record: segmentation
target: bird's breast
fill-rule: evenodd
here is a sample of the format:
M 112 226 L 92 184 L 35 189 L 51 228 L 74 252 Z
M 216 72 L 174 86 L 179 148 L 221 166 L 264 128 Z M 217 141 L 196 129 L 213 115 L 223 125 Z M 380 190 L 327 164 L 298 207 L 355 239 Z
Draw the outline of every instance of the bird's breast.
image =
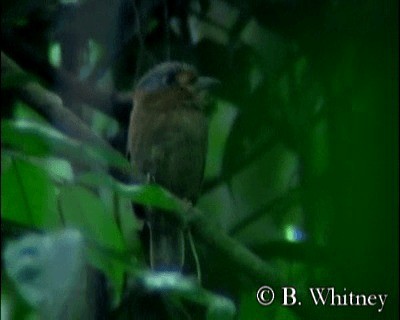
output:
M 194 199 L 199 192 L 203 176 L 204 166 L 207 149 L 207 120 L 204 114 L 197 109 L 183 108 L 172 108 L 159 110 L 137 110 L 132 114 L 131 123 L 130 152 L 134 166 L 145 175 L 149 174 L 154 177 L 154 181 L 158 183 L 180 196 L 189 199 Z

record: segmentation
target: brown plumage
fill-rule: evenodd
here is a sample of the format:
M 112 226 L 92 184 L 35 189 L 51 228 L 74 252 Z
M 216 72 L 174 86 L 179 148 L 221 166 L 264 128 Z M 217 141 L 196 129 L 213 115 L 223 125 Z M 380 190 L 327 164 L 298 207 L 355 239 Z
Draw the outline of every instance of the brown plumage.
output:
M 157 66 L 144 75 L 136 87 L 134 94 L 134 107 L 131 114 L 128 141 L 128 151 L 130 155 L 136 178 L 143 183 L 157 183 L 181 198 L 195 203 L 200 193 L 203 178 L 207 146 L 207 120 L 203 112 L 206 101 L 206 89 L 217 82 L 211 78 L 199 77 L 196 70 L 192 66 L 178 62 L 166 62 Z M 150 228 L 150 261 L 153 268 L 159 270 L 180 270 L 183 264 L 184 246 L 184 239 L 183 232 L 161 212 L 156 213 L 151 209 L 147 209 L 146 218 Z

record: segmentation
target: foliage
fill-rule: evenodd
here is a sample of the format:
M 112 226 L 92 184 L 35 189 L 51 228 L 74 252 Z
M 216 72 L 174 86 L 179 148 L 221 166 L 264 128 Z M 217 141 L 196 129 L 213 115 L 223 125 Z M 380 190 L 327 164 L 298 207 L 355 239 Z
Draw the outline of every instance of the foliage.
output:
M 1 192 L 2 234 L 7 240 L 30 231 L 48 231 L 73 226 L 81 230 L 90 244 L 90 262 L 104 272 L 113 285 L 114 311 L 123 319 L 124 312 L 119 309 L 127 295 L 125 274 L 133 275 L 152 288 L 152 274 L 147 273 L 144 251 L 137 235 L 142 225 L 132 212 L 131 202 L 158 207 L 182 214 L 182 202 L 160 187 L 130 184 L 125 172 L 129 162 L 124 159 L 127 127 L 131 105 L 130 93 L 139 76 L 156 63 L 167 59 L 184 60 L 197 66 L 201 73 L 219 78 L 223 84 L 216 94 L 215 104 L 208 112 L 210 120 L 209 144 L 203 192 L 197 207 L 216 236 L 210 241 L 203 240 L 201 231 L 194 234 L 203 277 L 201 286 L 184 279 L 166 279 L 173 284 L 165 300 L 169 312 L 179 310 L 188 318 L 200 318 L 207 313 L 209 319 L 232 318 L 234 313 L 239 319 L 324 319 L 329 311 L 334 319 L 367 318 L 392 319 L 396 313 L 398 254 L 398 207 L 397 128 L 398 61 L 397 2 L 392 0 L 379 1 L 287 0 L 271 1 L 158 1 L 98 0 L 34 2 L 4 0 L 2 18 L 3 52 L 22 69 L 2 68 L 2 155 Z M 304 301 L 302 306 L 284 307 L 277 303 L 270 307 L 261 307 L 255 300 L 257 289 L 263 285 L 275 285 L 279 301 L 281 284 L 294 286 L 307 300 L 308 288 L 314 286 L 333 286 L 339 290 L 347 288 L 360 293 L 389 293 L 388 303 L 380 315 L 374 307 L 322 309 Z M 32 82 L 41 87 L 35 94 L 56 93 L 62 100 L 61 107 L 73 112 L 85 126 L 107 143 L 99 144 L 70 129 L 68 116 L 56 116 L 50 107 L 42 108 L 30 95 Z M 261 277 L 235 254 L 243 245 L 258 257 L 276 278 Z M 232 247 L 232 255 L 222 251 L 224 236 Z M 4 291 L 21 305 L 6 282 Z

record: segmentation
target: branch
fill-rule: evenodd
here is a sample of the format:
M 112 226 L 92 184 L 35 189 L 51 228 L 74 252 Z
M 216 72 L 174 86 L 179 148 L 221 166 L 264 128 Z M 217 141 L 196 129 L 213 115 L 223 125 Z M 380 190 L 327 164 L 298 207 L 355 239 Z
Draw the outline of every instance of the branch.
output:
M 31 81 L 20 87 L 16 88 L 17 95 L 25 102 L 46 118 L 49 122 L 53 123 L 59 130 L 67 134 L 67 135 L 94 146 L 100 147 L 110 154 L 114 155 L 117 157 L 123 157 L 119 152 L 114 149 L 104 140 L 96 134 L 71 111 L 65 107 L 61 98 L 57 95 L 50 91 L 49 91 L 36 82 Z M 14 73 L 23 75 L 26 74 L 19 66 L 2 52 L 1 54 L 2 74 L 10 73 Z
M 267 283 L 278 286 L 283 283 L 277 271 L 248 249 L 239 242 L 231 237 L 221 232 L 221 229 L 211 223 L 209 218 L 198 209 L 191 207 L 189 215 L 190 216 L 189 221 L 193 234 L 201 239 L 204 243 L 217 250 L 225 256 L 254 279 L 262 284 Z
M 298 202 L 299 198 L 299 191 L 297 187 L 293 189 L 288 191 L 283 195 L 275 198 L 264 205 L 259 209 L 253 212 L 246 217 L 241 221 L 232 227 L 229 233 L 234 236 L 247 227 L 262 217 L 267 214 L 271 215 L 272 214 L 278 214 L 287 211 L 294 203 Z
M 163 211 L 183 225 L 189 226 L 194 235 L 201 241 L 219 252 L 228 259 L 227 263 L 232 263 L 253 279 L 257 287 L 268 285 L 278 290 L 284 286 L 288 285 L 281 276 L 281 271 L 271 266 L 243 245 L 238 241 L 226 234 L 222 233 L 220 228 L 212 222 L 212 219 L 197 208 L 191 207 L 188 212 L 184 210 L 178 211 Z M 297 292 L 298 301 L 305 301 L 301 307 L 295 306 L 290 309 L 304 319 L 321 319 L 320 309 L 318 310 L 308 303 L 309 298 L 305 297 L 305 292 Z M 187 208 L 187 203 L 177 199 L 177 201 L 181 201 L 182 208 Z
M 244 246 L 239 242 L 228 235 L 223 233 L 219 227 L 213 223 L 209 217 L 200 210 L 194 207 L 188 207 L 187 203 L 171 194 L 170 195 L 176 203 L 180 203 L 180 210 L 163 211 L 159 214 L 166 214 L 176 221 L 178 225 L 190 228 L 194 235 L 207 245 L 215 249 L 224 255 L 254 279 L 259 281 L 277 284 L 281 283 L 278 273 L 270 266 Z
M 130 94 L 107 92 L 94 87 L 86 81 L 80 81 L 70 73 L 64 70 L 55 68 L 45 59 L 37 55 L 34 49 L 30 46 L 24 43 L 16 36 L 6 32 L 2 32 L 2 36 L 5 44 L 5 52 L 8 52 L 24 68 L 38 76 L 50 84 L 63 83 L 63 91 L 70 92 L 74 92 L 74 97 L 84 102 L 106 114 L 119 120 L 126 118 L 126 114 L 129 114 L 132 107 L 132 99 Z
M 17 90 L 23 100 L 34 108 L 48 119 L 52 121 L 64 132 L 83 141 L 98 145 L 115 152 L 106 142 L 95 134 L 74 114 L 63 106 L 62 100 L 56 95 L 36 83 L 31 82 Z M 192 208 L 192 217 L 189 223 L 192 225 L 194 233 L 207 243 L 219 250 L 245 270 L 260 279 L 267 280 L 277 279 L 277 275 L 274 270 L 242 245 L 228 236 L 220 232 L 219 228 L 210 224 L 207 218 L 198 209 Z M 5 72 L 23 73 L 22 69 L 2 52 L 1 57 L 2 66 Z M 186 221 L 178 211 L 174 216 L 182 221 Z
M 292 242 L 281 240 L 279 241 L 270 241 L 266 243 L 254 245 L 251 246 L 252 251 L 261 257 L 275 258 L 281 258 L 290 263 L 297 261 L 303 263 L 307 263 L 318 267 L 326 265 L 330 263 L 331 256 L 329 254 L 326 247 L 317 245 L 308 240 L 297 242 Z

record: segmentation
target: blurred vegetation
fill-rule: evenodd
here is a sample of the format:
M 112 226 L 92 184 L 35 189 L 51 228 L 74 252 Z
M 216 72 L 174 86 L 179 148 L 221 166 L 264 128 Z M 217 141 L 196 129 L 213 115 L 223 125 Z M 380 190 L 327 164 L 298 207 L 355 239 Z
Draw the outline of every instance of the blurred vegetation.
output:
M 186 310 L 186 318 L 203 318 L 206 305 L 209 319 L 231 318 L 233 314 L 239 319 L 395 319 L 398 313 L 398 2 L 394 0 L 267 0 L 235 1 L 126 0 L 18 1 L 2 0 L 2 113 L 1 206 L 3 239 L 9 240 L 31 231 L 48 231 L 70 226 L 78 227 L 92 243 L 91 260 L 113 284 L 115 317 L 125 318 L 119 307 L 131 299 L 125 281 L 125 273 L 138 274 L 145 271 L 144 256 L 137 233 L 140 227 L 131 211 L 130 201 L 178 210 L 180 203 L 161 189 L 126 184 L 129 165 L 124 158 L 132 89 L 138 77 L 155 64 L 170 59 L 191 62 L 203 73 L 218 78 L 222 83 L 213 108 L 208 111 L 210 120 L 209 147 L 203 193 L 197 206 L 201 219 L 192 223 L 203 276 L 202 287 L 185 287 L 185 280 L 179 281 L 164 305 L 169 310 Z M 341 293 L 346 288 L 356 293 L 385 293 L 389 295 L 383 312 L 379 313 L 376 307 L 320 308 L 313 306 L 308 295 L 308 287 L 334 286 Z M 261 285 L 272 285 L 281 300 L 280 285 L 294 286 L 305 298 L 302 306 L 284 307 L 278 302 L 269 307 L 259 306 L 254 295 Z M 20 305 L 9 283 L 2 285 L 2 303 Z M 24 318 L 29 309 L 14 307 L 14 318 Z M 143 311 L 137 305 L 136 318 L 144 318 Z M 185 299 L 191 302 L 183 306 L 176 302 Z M 158 303 L 151 311 L 157 315 Z

